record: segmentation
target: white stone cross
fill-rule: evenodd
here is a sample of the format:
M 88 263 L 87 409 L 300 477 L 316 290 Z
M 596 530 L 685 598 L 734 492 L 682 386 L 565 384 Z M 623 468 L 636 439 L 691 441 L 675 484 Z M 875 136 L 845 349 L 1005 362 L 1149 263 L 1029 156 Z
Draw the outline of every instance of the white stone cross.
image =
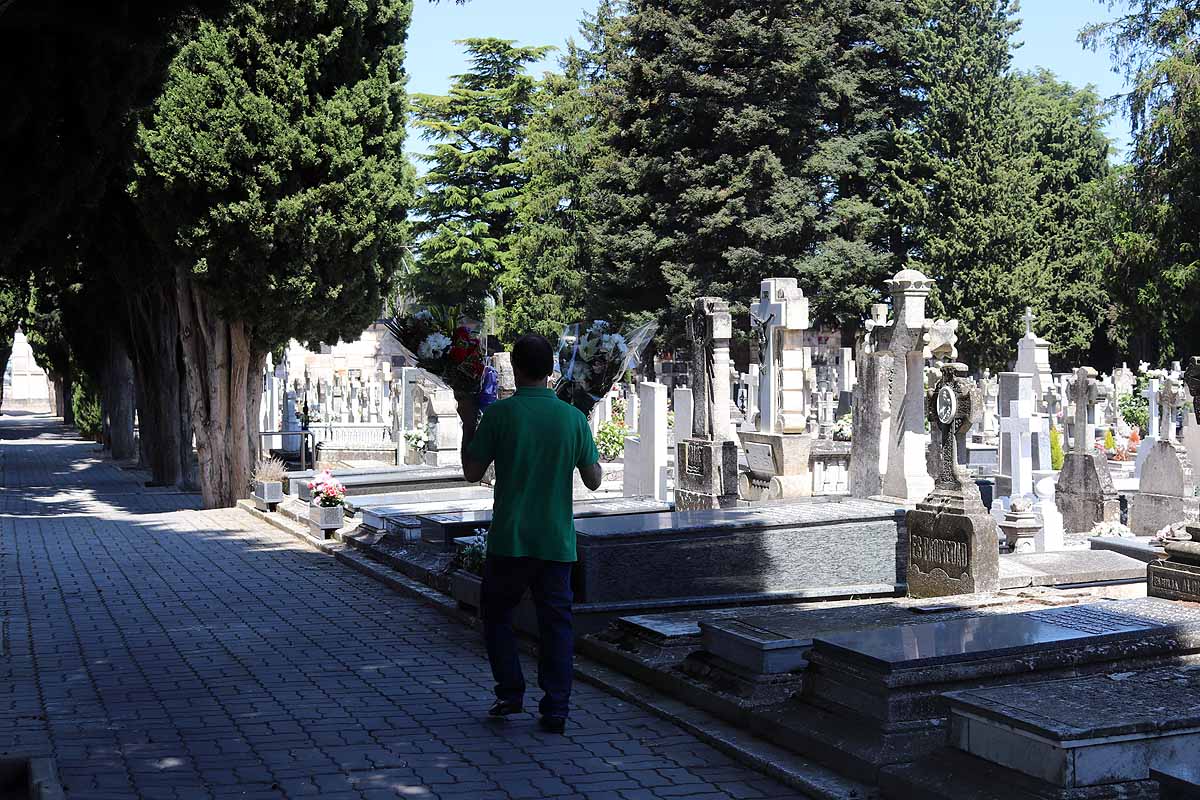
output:
M 1035 418 L 1032 398 L 1023 392 L 1020 398 L 1009 402 L 1009 415 L 1000 418 L 1000 433 L 1008 438 L 1008 448 L 1010 455 L 1011 496 L 1017 497 L 1029 494 L 1033 492 L 1032 469 L 1032 434 L 1041 427 Z
M 1074 429 L 1075 437 L 1072 449 L 1074 453 L 1090 454 L 1094 446 L 1095 432 L 1094 415 L 1089 413 L 1097 395 L 1096 380 L 1097 371 L 1090 367 L 1080 367 L 1075 371 L 1071 386 L 1071 394 L 1075 404 L 1074 415 Z
M 1158 412 L 1160 416 L 1159 423 L 1159 440 L 1172 443 L 1176 442 L 1176 413 L 1183 405 L 1183 382 L 1176 377 L 1170 375 L 1164 382 L 1163 390 L 1160 394 Z
M 1026 336 L 1033 336 L 1032 324 L 1036 319 L 1032 312 L 1032 308 L 1027 306 L 1023 317 L 1026 327 Z
M 1158 440 L 1160 436 L 1158 406 L 1159 408 L 1160 380 L 1152 377 L 1142 395 L 1148 402 L 1148 430 L 1145 437 L 1149 441 Z
M 766 433 L 800 432 L 807 420 L 802 345 L 803 331 L 809 327 L 808 303 L 794 278 L 772 278 L 761 281 L 759 297 L 751 306 L 750 313 L 755 325 L 761 326 L 762 335 L 760 359 L 758 410 L 760 419 L 759 431 Z

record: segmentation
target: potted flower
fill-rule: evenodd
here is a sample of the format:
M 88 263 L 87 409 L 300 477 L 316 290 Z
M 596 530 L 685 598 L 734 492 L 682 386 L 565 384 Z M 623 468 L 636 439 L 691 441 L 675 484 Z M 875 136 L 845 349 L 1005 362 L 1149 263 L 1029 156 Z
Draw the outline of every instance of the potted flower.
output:
M 480 609 L 481 601 L 482 571 L 487 549 L 487 529 L 476 529 L 475 534 L 456 554 L 455 563 L 456 568 L 450 575 L 450 591 L 460 607 Z
M 346 489 L 328 470 L 324 470 L 312 481 L 308 484 L 312 492 L 312 499 L 309 509 L 309 521 L 311 526 L 320 533 L 321 538 L 331 538 L 332 532 L 342 527 L 344 523 L 344 514 L 343 507 Z
M 284 500 L 283 483 L 286 473 L 286 466 L 282 461 L 276 458 L 266 458 L 258 461 L 254 469 L 252 477 L 253 488 L 252 495 L 256 508 L 261 511 L 274 511 L 276 506 Z
M 407 445 L 405 453 L 405 464 L 424 464 L 424 455 L 428 449 L 431 438 L 430 427 L 424 423 L 415 428 L 404 432 L 403 437 Z
M 1118 521 L 1103 521 L 1095 524 L 1088 534 L 1091 537 L 1110 537 L 1133 538 L 1133 533 L 1128 527 Z

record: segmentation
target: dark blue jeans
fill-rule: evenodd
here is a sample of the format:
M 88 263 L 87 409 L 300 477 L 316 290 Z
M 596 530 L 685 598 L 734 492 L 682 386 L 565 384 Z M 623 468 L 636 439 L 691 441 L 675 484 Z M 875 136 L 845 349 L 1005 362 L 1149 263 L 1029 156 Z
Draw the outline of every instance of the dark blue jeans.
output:
M 526 686 L 519 658 L 512 622 L 514 610 L 528 588 L 536 607 L 540 637 L 538 671 L 538 685 L 545 693 L 538 709 L 543 716 L 567 717 L 573 676 L 572 564 L 524 557 L 519 558 L 488 556 L 484 564 L 481 602 L 485 640 L 493 676 L 496 682 L 495 692 L 498 699 L 510 702 L 522 702 Z

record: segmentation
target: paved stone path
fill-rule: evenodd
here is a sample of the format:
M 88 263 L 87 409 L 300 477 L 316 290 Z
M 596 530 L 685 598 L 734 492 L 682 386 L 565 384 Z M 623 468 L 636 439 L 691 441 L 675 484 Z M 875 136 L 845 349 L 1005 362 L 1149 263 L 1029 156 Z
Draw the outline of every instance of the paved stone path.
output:
M 675 726 L 587 685 L 577 685 L 576 711 L 566 738 L 540 733 L 532 716 L 495 724 L 484 719 L 491 684 L 477 635 L 414 600 L 406 599 L 236 510 L 198 511 L 196 496 L 142 487 L 145 474 L 121 469 L 47 417 L 0 418 L 0 623 L 4 652 L 0 659 L 0 752 L 54 756 L 68 798 L 387 798 L 786 798 L 800 795 L 737 764 Z

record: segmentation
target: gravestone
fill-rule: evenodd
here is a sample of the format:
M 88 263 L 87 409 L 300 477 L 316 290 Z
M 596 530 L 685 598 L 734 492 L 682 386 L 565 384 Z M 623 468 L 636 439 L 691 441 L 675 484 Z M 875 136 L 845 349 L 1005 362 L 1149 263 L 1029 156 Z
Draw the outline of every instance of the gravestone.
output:
M 498 387 L 497 399 L 502 400 L 512 396 L 516 391 L 515 374 L 513 370 L 510 352 L 496 352 L 492 357 L 492 366 L 497 371 Z
M 842 347 L 838 369 L 838 403 L 837 414 L 839 418 L 850 412 L 852 407 L 853 390 L 857 382 L 857 374 L 853 348 Z
M 1098 522 L 1120 521 L 1120 502 L 1109 471 L 1106 457 L 1095 450 L 1088 420 L 1090 409 L 1098 395 L 1096 371 L 1088 366 L 1076 370 L 1071 386 L 1071 394 L 1074 404 L 1074 426 L 1076 433 L 1071 452 L 1066 454 L 1055 493 L 1055 504 L 1062 515 L 1065 531 L 1072 533 L 1088 533 Z
M 458 406 L 452 389 L 430 376 L 422 385 L 425 402 L 425 420 L 429 430 L 429 440 L 424 457 L 424 463 L 430 467 L 461 466 L 462 422 L 458 414 Z
M 1149 564 L 1147 572 L 1147 591 L 1150 596 L 1196 603 L 1200 603 L 1200 523 L 1190 522 L 1185 529 L 1192 539 L 1184 541 L 1168 541 L 1164 547 L 1167 556 L 1166 560 L 1155 560 Z
M 627 497 L 652 497 L 664 502 L 668 495 L 668 463 L 667 387 L 660 383 L 647 381 L 639 384 L 640 402 L 640 417 L 637 437 L 625 437 L 623 480 L 623 494 Z
M 1032 324 L 1035 319 L 1031 309 L 1026 307 L 1024 318 L 1026 329 L 1024 336 L 1018 341 L 1018 355 L 1014 371 L 1031 376 L 1033 394 L 1039 407 L 1036 411 L 1046 411 L 1041 406 L 1044 390 L 1053 384 L 1053 377 L 1050 364 L 1050 342 L 1039 337 L 1033 331 Z
M 933 321 L 925 318 L 925 302 L 934 282 L 916 270 L 904 269 L 886 283 L 892 297 L 893 318 L 889 321 L 887 305 L 873 305 L 870 319 L 864 324 L 865 334 L 860 340 L 859 373 L 853 401 L 853 450 L 850 468 L 850 495 L 857 497 L 883 495 L 914 503 L 929 493 L 933 485 L 926 466 L 926 448 L 929 440 L 924 421 L 924 371 L 926 359 L 934 357 L 954 360 L 957 322 Z
M 738 457 L 730 423 L 729 344 L 732 328 L 727 302 L 719 298 L 706 297 L 697 299 L 689 325 L 694 354 L 693 384 L 694 398 L 692 437 L 678 442 L 675 464 L 675 504 L 681 510 L 690 510 L 732 507 L 737 504 Z
M 1023 496 L 1032 493 L 1032 473 L 1034 468 L 1033 447 L 1033 433 L 1039 426 L 1034 416 L 1035 410 L 1032 395 L 1032 376 L 1013 372 L 999 374 L 1000 430 L 1000 474 L 996 476 L 996 497 L 1002 498 Z
M 683 386 L 676 386 L 672 394 L 673 409 L 675 414 L 674 423 L 674 437 L 676 441 L 682 441 L 690 436 L 693 426 L 693 394 L 690 388 Z
M 1150 379 L 1142 395 L 1148 402 L 1148 430 L 1141 432 L 1143 443 L 1139 446 L 1135 462 L 1134 475 L 1140 479 L 1145 462 L 1153 448 L 1150 445 L 1159 439 L 1159 431 L 1160 417 L 1157 411 L 1159 407 L 1159 397 L 1161 390 L 1161 380 L 1156 377 Z
M 811 494 L 810 456 L 812 438 L 807 431 L 810 385 L 803 342 L 804 332 L 809 326 L 807 300 L 797 286 L 796 279 L 773 278 L 761 281 L 759 298 L 751 305 L 751 320 L 759 339 L 758 406 L 757 431 L 743 430 L 739 438 L 745 450 L 749 471 L 739 477 L 739 497 L 748 500 L 759 500 L 766 497 L 776 476 L 788 487 L 787 496 L 807 496 Z
M 1129 499 L 1129 526 L 1136 536 L 1152 535 L 1164 527 L 1186 520 L 1195 520 L 1200 509 L 1200 503 L 1197 499 L 1192 464 L 1185 448 L 1176 441 L 1175 420 L 1178 411 L 1184 404 L 1183 382 L 1173 377 L 1166 377 L 1158 393 L 1159 407 L 1150 411 L 1160 417 L 1158 440 L 1144 442 L 1140 447 L 1148 452 L 1139 481 L 1139 492 Z
M 909 542 L 908 594 L 914 598 L 996 591 L 998 587 L 999 565 L 997 527 L 981 500 L 979 487 L 957 462 L 958 449 L 965 446 L 965 438 L 969 429 L 982 413 L 981 393 L 972 381 L 964 378 L 965 364 L 943 365 L 941 377 L 927 395 L 927 416 L 937 433 L 938 465 L 933 491 L 907 515 Z
M 1200 464 L 1200 357 L 1192 357 L 1189 361 L 1188 369 L 1183 375 L 1183 380 L 1186 391 L 1186 399 L 1191 408 L 1185 408 L 1183 414 L 1182 443 L 1193 465 Z

